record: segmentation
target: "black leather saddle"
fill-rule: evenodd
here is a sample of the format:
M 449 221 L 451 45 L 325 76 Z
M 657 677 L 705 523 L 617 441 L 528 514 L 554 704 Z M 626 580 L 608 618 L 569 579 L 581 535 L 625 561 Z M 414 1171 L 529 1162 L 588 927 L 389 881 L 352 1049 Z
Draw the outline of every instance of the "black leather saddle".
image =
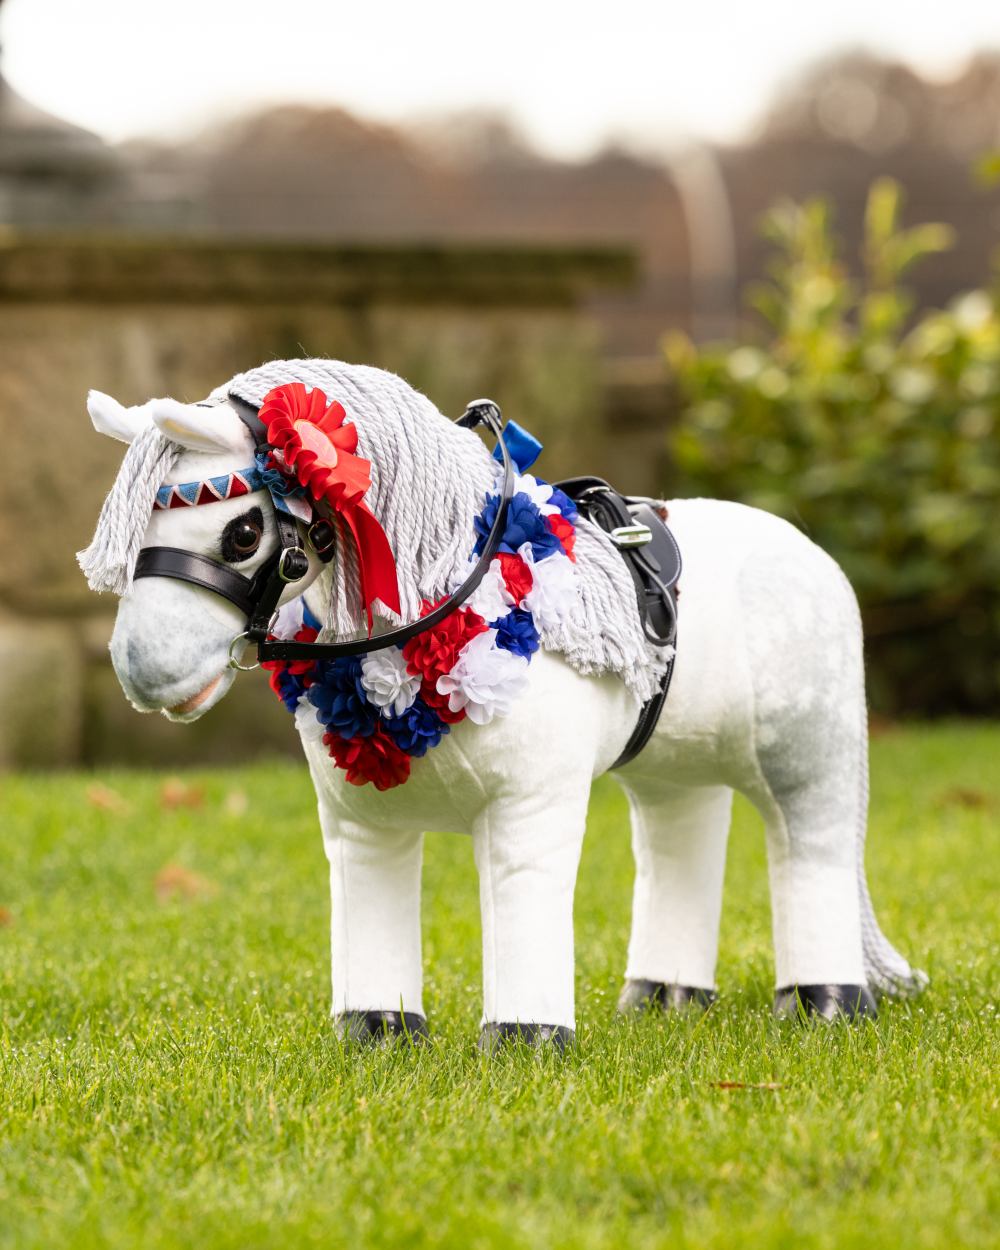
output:
M 604 530 L 623 556 L 634 581 L 639 614 L 644 634 L 651 645 L 672 648 L 676 646 L 678 582 L 682 567 L 680 550 L 659 509 L 657 501 L 641 497 L 623 496 L 602 479 L 595 477 L 576 477 L 553 484 L 574 500 L 581 515 Z M 657 723 L 668 693 L 673 671 L 675 653 L 672 649 L 659 691 L 642 706 L 634 732 L 612 768 L 618 768 L 635 758 L 648 741 Z

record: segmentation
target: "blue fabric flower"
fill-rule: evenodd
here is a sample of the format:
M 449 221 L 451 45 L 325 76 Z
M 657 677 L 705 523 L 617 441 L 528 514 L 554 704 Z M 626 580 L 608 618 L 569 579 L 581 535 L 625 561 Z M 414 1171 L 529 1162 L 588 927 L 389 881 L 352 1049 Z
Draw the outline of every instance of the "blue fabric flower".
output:
M 265 451 L 255 452 L 255 463 L 262 482 L 272 495 L 283 496 L 304 495 L 304 488 L 292 477 L 288 477 L 277 468 L 269 463 L 270 453 Z
M 504 617 L 492 623 L 497 632 L 496 646 L 528 659 L 539 647 L 539 636 L 531 613 L 519 608 L 514 608 Z
M 546 523 L 540 511 L 530 498 L 522 492 L 517 492 L 511 499 L 499 551 L 516 554 L 519 548 L 526 542 L 530 543 L 536 561 L 561 550 L 561 545 Z M 500 495 L 490 495 L 483 511 L 474 521 L 477 538 L 474 550 L 477 555 L 482 553 L 489 533 L 496 518 L 500 503 Z
M 379 720 L 378 710 L 367 701 L 367 695 L 361 681 L 361 662 L 356 656 L 317 663 L 314 684 L 309 688 L 308 697 L 317 710 L 319 720 L 331 731 L 344 738 L 369 737 L 373 732 Z
M 278 669 L 272 680 L 272 686 L 288 711 L 294 713 L 299 701 L 307 689 L 304 676 L 290 673 L 287 669 L 283 670 Z
M 382 725 L 399 748 L 413 757 L 423 757 L 428 749 L 437 746 L 443 736 L 449 732 L 449 726 L 418 696 L 409 709 L 399 717 L 383 717 Z
M 574 524 L 578 518 L 578 510 L 572 499 L 558 488 L 554 487 L 548 503 L 557 508 L 563 517 Z

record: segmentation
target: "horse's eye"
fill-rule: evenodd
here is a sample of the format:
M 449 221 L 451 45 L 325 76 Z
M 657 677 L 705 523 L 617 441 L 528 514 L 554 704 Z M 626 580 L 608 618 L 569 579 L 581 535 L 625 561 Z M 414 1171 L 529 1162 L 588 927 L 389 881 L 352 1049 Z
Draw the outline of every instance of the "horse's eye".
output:
M 240 524 L 230 537 L 237 553 L 245 555 L 250 554 L 257 549 L 262 535 L 260 528 L 248 521 Z
M 227 562 L 234 563 L 247 559 L 258 550 L 263 534 L 263 518 L 259 507 L 253 509 L 229 522 L 223 531 L 221 543 L 223 557 Z

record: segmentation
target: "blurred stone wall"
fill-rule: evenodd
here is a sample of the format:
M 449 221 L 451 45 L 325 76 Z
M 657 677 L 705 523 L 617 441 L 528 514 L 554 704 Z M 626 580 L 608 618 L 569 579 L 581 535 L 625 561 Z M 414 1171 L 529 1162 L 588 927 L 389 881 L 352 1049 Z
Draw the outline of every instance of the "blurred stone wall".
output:
M 125 703 L 106 657 L 116 604 L 89 592 L 73 555 L 89 538 L 123 449 L 93 432 L 83 402 L 91 386 L 132 405 L 159 394 L 195 401 L 229 376 L 267 359 L 319 354 L 394 369 L 429 396 L 443 412 L 458 415 L 470 398 L 488 395 L 546 442 L 546 475 L 606 471 L 636 489 L 654 490 L 662 462 L 662 424 L 634 398 L 650 388 L 604 379 L 595 325 L 585 311 L 586 298 L 602 288 L 629 286 L 635 275 L 631 255 L 615 249 L 385 247 L 213 244 L 163 240 L 0 237 L 0 425 L 4 463 L 0 489 L 0 767 L 119 762 L 211 762 L 298 747 L 290 722 L 258 674 L 243 675 L 223 704 L 195 726 L 176 726 L 157 716 L 139 716 Z

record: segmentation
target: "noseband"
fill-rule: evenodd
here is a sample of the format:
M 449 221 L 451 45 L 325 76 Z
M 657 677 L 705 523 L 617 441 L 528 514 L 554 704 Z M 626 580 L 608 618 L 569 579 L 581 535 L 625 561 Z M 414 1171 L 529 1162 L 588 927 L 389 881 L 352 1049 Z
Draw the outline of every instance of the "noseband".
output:
M 310 566 L 294 517 L 271 501 L 279 546 L 252 578 L 207 556 L 175 547 L 150 547 L 140 550 L 133 578 L 166 577 L 204 588 L 234 604 L 246 617 L 246 627 L 230 644 L 230 666 L 241 667 L 236 647 L 245 640 L 257 644 L 257 661 L 327 660 L 363 654 L 402 644 L 436 625 L 468 599 L 481 582 L 499 548 L 514 487 L 514 465 L 503 435 L 500 408 L 488 398 L 472 402 L 455 424 L 471 429 L 483 424 L 496 439 L 503 461 L 504 475 L 497 514 L 476 565 L 462 584 L 433 610 L 416 621 L 374 637 L 338 643 L 311 643 L 268 639 L 278 603 L 287 586 L 304 578 Z M 250 473 L 229 475 L 229 485 L 202 484 L 189 500 L 168 490 L 158 508 L 200 504 L 205 485 L 211 485 L 211 498 L 236 497 L 264 483 Z M 256 454 L 270 452 L 265 424 L 258 418 L 259 409 L 236 395 L 227 398 L 251 434 Z M 307 541 L 322 561 L 327 562 L 333 557 L 336 532 L 331 522 L 321 517 L 308 526 Z

